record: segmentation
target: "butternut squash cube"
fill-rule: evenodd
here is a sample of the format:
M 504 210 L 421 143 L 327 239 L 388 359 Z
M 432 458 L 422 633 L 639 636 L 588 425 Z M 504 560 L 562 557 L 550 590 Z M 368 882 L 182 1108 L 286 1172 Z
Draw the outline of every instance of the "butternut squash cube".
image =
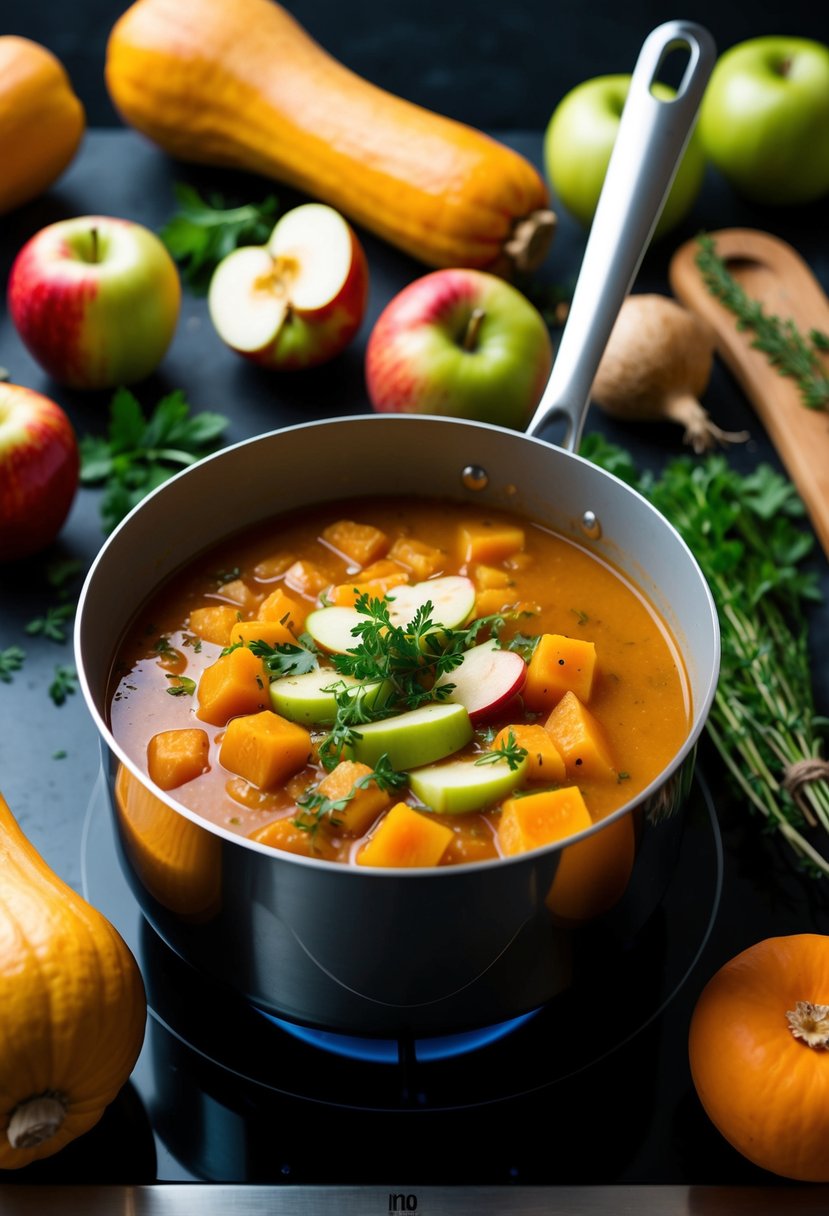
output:
M 332 583 L 332 578 L 328 575 L 316 564 L 306 560 L 298 560 L 286 572 L 284 578 L 286 585 L 303 597 L 313 600 L 317 599 L 321 592 Z
M 409 867 L 434 866 L 438 864 L 453 836 L 450 828 L 415 810 L 403 802 L 398 802 L 387 813 L 366 845 L 358 852 L 356 860 L 358 865 L 396 868 Z
M 398 575 L 404 572 L 402 566 L 396 561 L 385 558 L 372 563 L 364 568 L 359 573 L 359 578 L 360 582 L 367 582 L 382 579 L 390 575 Z M 405 581 L 408 581 L 408 575 L 405 575 Z
M 585 778 L 615 780 L 617 775 L 610 749 L 601 725 L 573 692 L 568 690 L 562 697 L 547 719 L 544 725 L 564 759 L 566 773 L 572 779 Z
M 243 614 L 249 614 L 255 611 L 261 601 L 261 595 L 252 590 L 243 579 L 239 578 L 223 583 L 217 592 L 223 599 L 231 601 Z
M 197 718 L 215 725 L 223 726 L 234 716 L 254 713 L 265 708 L 268 698 L 268 678 L 262 660 L 246 647 L 241 647 L 221 656 L 203 671 L 198 686 L 198 701 Z
M 446 556 L 441 549 L 414 538 L 398 537 L 389 549 L 389 557 L 407 567 L 419 581 L 425 580 L 445 568 Z
M 511 731 L 516 744 L 528 752 L 525 780 L 553 784 L 564 783 L 566 776 L 564 761 L 549 733 L 539 724 L 517 724 L 505 727 L 496 735 L 492 746 L 493 750 L 506 743 Z
M 523 696 L 526 706 L 533 711 L 550 710 L 567 691 L 571 691 L 583 702 L 589 701 L 592 693 L 596 669 L 596 648 L 593 642 L 568 637 L 564 635 L 545 633 L 541 637 L 529 662 Z
M 460 526 L 458 542 L 460 560 L 464 563 L 475 562 L 491 564 L 501 561 L 524 549 L 525 536 L 523 529 L 510 525 L 497 523 L 493 521 L 483 521 L 479 523 L 468 522 Z
M 269 709 L 261 712 L 233 718 L 228 724 L 220 747 L 219 760 L 224 767 L 261 789 L 268 789 L 277 786 L 304 767 L 311 755 L 311 738 L 306 729 L 281 717 Z
M 508 572 L 501 568 L 482 564 L 473 566 L 472 575 L 476 588 L 480 591 L 508 588 L 514 584 Z
M 296 816 L 290 815 L 277 819 L 251 833 L 250 838 L 265 845 L 295 854 L 308 857 L 313 856 L 315 852 L 315 837 L 310 831 L 297 827 L 293 820 Z
M 230 631 L 239 618 L 239 609 L 223 603 L 223 605 L 210 605 L 192 610 L 189 616 L 189 628 L 199 637 L 205 641 L 219 645 L 223 647 L 229 644 Z
M 271 581 L 283 575 L 296 559 L 293 553 L 282 551 L 268 556 L 255 565 L 253 573 L 256 579 L 263 582 Z
M 373 780 L 360 788 L 356 788 L 356 782 L 370 776 L 372 769 L 363 763 L 347 760 L 343 760 L 318 785 L 319 792 L 334 801 L 345 798 L 349 799 L 343 808 L 333 813 L 331 822 L 340 830 L 357 837 L 365 833 L 382 811 L 386 810 L 392 801 L 391 795 L 380 789 Z
M 230 635 L 230 643 L 242 642 L 245 647 L 253 641 L 262 641 L 273 647 L 279 644 L 285 644 L 296 645 L 296 638 L 287 625 L 278 620 L 257 620 L 237 622 L 232 628 Z
M 151 779 L 160 789 L 169 790 L 180 786 L 200 775 L 208 769 L 209 740 L 206 732 L 198 728 L 183 728 L 164 731 L 156 734 L 150 739 L 147 750 L 148 772 Z
M 301 632 L 307 615 L 307 608 L 298 600 L 290 596 L 281 588 L 277 588 L 267 596 L 260 606 L 257 615 L 258 620 L 279 621 L 296 635 Z
M 570 786 L 562 789 L 541 791 L 518 798 L 512 798 L 504 801 L 498 827 L 498 839 L 503 855 L 510 856 L 561 841 L 591 826 L 592 820 L 580 791 L 576 786 Z
M 364 580 L 361 575 L 360 581 L 335 586 L 328 591 L 326 599 L 334 606 L 353 606 L 361 594 L 368 594 L 371 599 L 381 599 L 395 587 L 408 583 L 409 579 L 407 573 L 398 567 L 397 571 L 371 580 Z
M 512 611 L 515 607 L 515 594 L 508 588 L 490 588 L 477 593 L 475 603 L 475 617 L 481 617 L 495 615 L 503 611 Z
M 348 520 L 340 520 L 323 529 L 322 539 L 338 552 L 359 565 L 364 566 L 384 556 L 389 546 L 388 537 L 378 528 Z

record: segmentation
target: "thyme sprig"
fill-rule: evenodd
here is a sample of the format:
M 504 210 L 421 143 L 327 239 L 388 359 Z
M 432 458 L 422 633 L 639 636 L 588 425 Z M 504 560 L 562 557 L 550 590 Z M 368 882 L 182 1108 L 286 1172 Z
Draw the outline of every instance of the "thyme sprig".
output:
M 807 831 L 817 827 L 829 835 L 829 780 L 809 780 L 795 798 L 785 785 L 793 765 L 820 758 L 828 720 L 815 712 L 805 614 L 807 605 L 820 598 L 815 574 L 801 567 L 814 545 L 814 536 L 800 525 L 805 510 L 792 484 L 765 464 L 745 476 L 730 467 L 723 455 L 711 455 L 701 462 L 684 456 L 668 464 L 659 477 L 637 471 L 628 454 L 593 434 L 582 443 L 581 453 L 642 491 L 678 530 L 696 557 L 712 591 L 721 626 L 722 656 L 718 686 L 705 729 L 724 763 L 735 790 L 784 838 L 803 867 L 816 876 L 829 876 L 829 859 Z
M 519 745 L 515 739 L 514 732 L 510 729 L 505 739 L 495 745 L 489 750 L 483 753 L 475 759 L 474 764 L 480 766 L 497 763 L 504 760 L 507 762 L 510 771 L 516 771 L 528 755 L 527 749 Z
M 728 270 L 725 260 L 717 254 L 715 240 L 707 235 L 699 235 L 698 240 L 699 249 L 695 261 L 707 288 L 737 319 L 737 330 L 751 330 L 754 335 L 751 346 L 765 354 L 769 362 L 780 374 L 796 380 L 803 405 L 813 409 L 829 409 L 829 377 L 822 355 L 829 351 L 829 336 L 813 327 L 805 337 L 791 319 L 784 319 L 766 312 L 759 301 L 752 299 Z

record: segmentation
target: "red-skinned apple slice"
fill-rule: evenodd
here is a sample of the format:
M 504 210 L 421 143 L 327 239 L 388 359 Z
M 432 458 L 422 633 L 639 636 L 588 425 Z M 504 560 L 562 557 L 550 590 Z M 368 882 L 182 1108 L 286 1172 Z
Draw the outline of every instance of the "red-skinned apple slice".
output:
M 364 252 L 352 228 L 335 209 L 320 203 L 306 203 L 285 213 L 276 224 L 266 246 L 250 246 L 235 250 L 220 262 L 211 280 L 208 298 L 209 313 L 218 334 L 231 349 L 263 366 L 278 370 L 290 370 L 318 365 L 335 357 L 354 339 L 364 317 L 368 295 L 368 269 Z
M 466 708 L 471 721 L 475 723 L 493 715 L 521 691 L 526 675 L 526 664 L 519 654 L 499 647 L 495 641 L 491 640 L 471 648 L 465 653 L 461 664 L 452 671 L 445 674 L 436 681 L 436 688 L 450 684 L 455 687 L 446 701 L 463 704 Z

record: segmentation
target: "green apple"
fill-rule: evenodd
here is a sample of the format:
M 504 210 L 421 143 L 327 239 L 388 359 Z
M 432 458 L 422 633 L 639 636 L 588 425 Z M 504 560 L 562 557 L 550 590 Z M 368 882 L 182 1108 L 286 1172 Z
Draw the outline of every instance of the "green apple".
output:
M 536 308 L 521 291 L 494 275 L 473 269 L 455 268 L 438 270 L 414 280 L 388 303 L 370 333 L 365 356 L 366 385 L 372 406 L 376 412 L 436 414 L 470 419 L 522 430 L 539 403 L 552 367 L 552 344 L 546 324 Z
M 630 75 L 617 74 L 597 77 L 582 82 L 565 95 L 555 108 L 546 129 L 543 148 L 543 160 L 548 181 L 562 205 L 585 227 L 589 227 L 594 217 L 631 81 Z M 702 186 L 706 161 L 702 143 L 695 130 L 684 153 L 654 233 L 655 238 L 661 237 L 680 223 L 691 209 Z M 652 85 L 656 97 L 668 99 L 676 94 L 669 86 L 659 83 Z
M 708 156 L 739 193 L 757 203 L 778 205 L 812 202 L 829 192 L 829 46 L 807 39 L 780 35 L 754 38 L 733 46 L 718 59 L 707 86 L 700 111 L 699 132 Z
M 269 687 L 272 708 L 275 712 L 288 719 L 297 723 L 327 725 L 334 722 L 337 711 L 337 692 L 346 687 L 350 695 L 356 697 L 362 689 L 365 704 L 370 707 L 382 702 L 383 694 L 388 692 L 389 684 L 385 681 L 364 682 L 350 676 L 340 675 L 330 668 L 320 668 L 300 675 L 283 677 L 272 682 Z
M 467 620 L 474 608 L 476 595 L 474 583 L 466 577 L 452 575 L 397 587 L 388 593 L 389 617 L 394 625 L 407 626 L 421 607 L 430 601 L 433 607 L 431 615 L 432 620 L 448 629 L 455 628 Z M 354 631 L 369 618 L 355 608 L 331 605 L 314 611 L 306 619 L 305 628 L 318 646 L 330 653 L 345 653 L 359 644 L 359 638 Z
M 522 780 L 528 763 L 526 757 L 515 767 L 511 767 L 506 759 L 498 759 L 488 764 L 477 764 L 473 759 L 464 759 L 420 768 L 409 773 L 409 785 L 420 801 L 437 813 L 458 814 L 470 813 L 494 804 L 509 796 Z
M 393 768 L 402 771 L 430 764 L 455 752 L 466 745 L 473 738 L 473 728 L 465 707 L 458 704 L 430 703 L 417 709 L 357 728 L 360 738 L 348 749 L 350 757 L 374 768 L 382 755 L 386 753 Z
M 82 216 L 55 222 L 38 231 L 24 244 L 14 260 L 8 283 L 9 313 L 21 338 L 39 364 L 59 383 L 78 389 L 102 389 L 132 383 L 144 378 L 157 368 L 174 334 L 179 314 L 181 291 L 177 267 L 159 237 L 139 223 L 107 216 Z

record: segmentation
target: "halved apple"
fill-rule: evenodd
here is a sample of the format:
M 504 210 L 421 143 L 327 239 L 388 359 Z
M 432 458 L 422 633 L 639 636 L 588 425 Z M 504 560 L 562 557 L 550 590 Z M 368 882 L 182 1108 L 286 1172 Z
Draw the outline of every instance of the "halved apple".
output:
M 357 727 L 360 737 L 349 749 L 349 757 L 373 767 L 385 752 L 394 770 L 402 771 L 424 766 L 453 753 L 466 745 L 473 737 L 473 728 L 466 710 L 462 705 L 446 703 L 430 703 L 416 709 L 379 721 Z
M 359 638 L 353 631 L 355 627 L 366 622 L 368 618 L 351 607 L 329 606 L 311 612 L 306 619 L 305 629 L 317 646 L 330 653 L 344 653 L 359 645 Z
M 357 696 L 362 689 L 368 707 L 374 706 L 389 687 L 386 681 L 361 681 L 349 676 L 340 675 L 331 668 L 321 668 L 296 676 L 288 676 L 273 681 L 269 687 L 271 705 L 275 712 L 296 723 L 327 725 L 334 722 L 337 710 L 337 690 L 346 685 L 350 695 Z
M 306 203 L 285 213 L 275 225 L 267 245 L 237 248 L 220 262 L 212 276 L 208 296 L 208 310 L 217 333 L 232 350 L 263 366 L 278 370 L 295 370 L 326 362 L 341 352 L 355 338 L 365 314 L 368 295 L 368 269 L 364 251 L 352 228 L 338 211 L 322 203 Z
M 526 757 L 512 769 L 506 759 L 498 759 L 486 764 L 476 764 L 475 759 L 463 759 L 442 764 L 435 764 L 409 772 L 409 785 L 420 801 L 437 813 L 460 814 L 473 812 L 494 804 L 509 796 L 523 779 L 527 765 Z
M 435 684 L 436 688 L 447 685 L 453 685 L 453 690 L 447 700 L 465 705 L 473 723 L 484 719 L 502 708 L 522 689 L 526 676 L 526 665 L 522 657 L 515 652 L 503 649 L 493 639 L 471 648 L 465 652 L 462 662 L 453 670 L 439 677 Z

